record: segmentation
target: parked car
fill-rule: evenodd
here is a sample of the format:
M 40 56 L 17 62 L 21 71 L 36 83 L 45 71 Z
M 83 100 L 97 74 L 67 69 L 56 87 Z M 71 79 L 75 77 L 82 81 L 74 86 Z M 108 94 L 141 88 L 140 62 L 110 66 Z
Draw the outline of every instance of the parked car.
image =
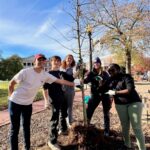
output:
M 142 78 L 140 79 L 148 81 L 148 76 L 146 71 L 142 76 Z

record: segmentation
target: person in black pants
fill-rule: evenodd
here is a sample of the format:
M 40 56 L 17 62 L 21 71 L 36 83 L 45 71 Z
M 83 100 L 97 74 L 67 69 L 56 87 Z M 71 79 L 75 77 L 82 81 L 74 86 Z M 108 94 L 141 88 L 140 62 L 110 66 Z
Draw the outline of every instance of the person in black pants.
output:
M 23 128 L 24 138 L 24 149 L 26 150 L 30 150 L 30 129 L 32 110 L 32 104 L 34 100 L 35 96 L 40 88 L 46 82 L 50 84 L 54 82 L 60 84 L 68 85 L 70 86 L 74 86 L 74 83 L 65 80 L 59 79 L 48 73 L 44 71 L 44 67 L 46 62 L 46 57 L 42 54 L 36 54 L 33 62 L 35 66 L 20 70 L 10 81 L 9 83 L 8 90 L 9 98 L 8 96 L 9 103 L 8 110 L 9 108 L 10 122 L 10 132 L 9 136 L 10 148 L 12 150 L 17 150 L 19 149 L 18 144 L 18 138 L 20 126 L 21 124 Z M 16 83 L 18 86 L 15 88 Z
M 85 77 L 83 82 L 86 84 L 91 83 L 91 99 L 88 101 L 87 106 L 87 111 L 86 109 L 88 122 L 89 124 L 90 122 L 94 112 L 98 105 L 99 105 L 100 101 L 102 101 L 103 110 L 104 118 L 104 134 L 105 136 L 109 136 L 110 124 L 110 120 L 109 113 L 111 106 L 111 101 L 108 95 L 105 94 L 106 90 L 105 89 L 105 84 L 109 77 L 108 73 L 102 70 L 101 63 L 101 61 L 98 56 L 97 58 L 95 58 L 93 70 L 88 73 L 86 77 Z
M 45 83 L 43 87 L 44 89 L 44 91 L 43 92 L 46 105 L 47 108 L 48 106 L 49 97 L 50 97 L 50 101 L 52 110 L 52 114 L 50 122 L 50 141 L 48 142 L 48 146 L 52 149 L 60 149 L 57 143 L 58 131 L 59 115 L 60 113 L 60 130 L 63 134 L 64 133 L 67 131 L 67 127 L 66 118 L 68 114 L 67 113 L 67 104 L 65 101 L 64 97 L 64 93 L 62 89 L 62 86 L 56 83 L 48 84 L 50 83 Z M 60 68 L 61 62 L 61 58 L 58 56 L 53 56 L 50 61 L 51 63 L 51 69 L 49 72 L 49 73 L 58 78 L 63 78 L 69 81 L 73 81 L 74 80 L 73 76 L 69 75 L 66 73 L 59 70 Z

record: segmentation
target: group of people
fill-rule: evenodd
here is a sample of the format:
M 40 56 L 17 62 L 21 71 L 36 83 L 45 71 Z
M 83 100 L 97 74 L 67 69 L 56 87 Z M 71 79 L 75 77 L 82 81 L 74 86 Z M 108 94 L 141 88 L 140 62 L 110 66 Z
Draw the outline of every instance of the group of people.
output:
M 51 68 L 49 72 L 44 72 L 44 66 L 46 61 L 46 57 L 42 54 L 36 54 L 34 60 L 34 66 L 30 68 L 23 69 L 13 77 L 9 84 L 9 111 L 11 124 L 10 137 L 10 144 L 11 150 L 18 150 L 18 138 L 21 116 L 24 134 L 24 142 L 25 150 L 30 150 L 30 129 L 32 110 L 32 104 L 35 96 L 38 90 L 42 85 L 43 89 L 43 94 L 45 101 L 45 107 L 48 108 L 50 103 L 51 105 L 52 114 L 50 121 L 50 137 L 48 142 L 48 146 L 52 149 L 56 150 L 61 149 L 57 143 L 57 138 L 60 133 L 66 134 L 68 130 L 68 127 L 72 124 L 73 120 L 72 109 L 73 105 L 73 101 L 75 93 L 74 86 L 75 86 L 74 81 L 78 74 L 78 71 L 75 72 L 75 61 L 73 55 L 67 55 L 64 61 L 61 62 L 61 58 L 58 56 L 53 56 L 50 60 Z M 141 120 L 142 111 L 143 105 L 141 100 L 137 92 L 136 92 L 133 78 L 129 75 L 121 72 L 120 66 L 117 64 L 111 64 L 105 72 L 102 68 L 101 61 L 97 56 L 93 63 L 93 69 L 86 74 L 82 82 L 85 84 L 91 83 L 91 96 L 87 104 L 86 112 L 87 114 L 88 124 L 90 124 L 93 115 L 95 110 L 101 101 L 102 102 L 104 118 L 104 136 L 110 136 L 110 119 L 109 112 L 111 108 L 112 100 L 114 100 L 117 112 L 121 123 L 124 142 L 124 145 L 119 149 L 131 149 L 131 144 L 129 131 L 130 129 L 130 124 L 131 124 L 136 137 L 139 150 L 146 150 L 145 145 L 145 141 L 144 136 L 142 131 Z M 15 84 L 19 84 L 16 89 L 15 88 Z

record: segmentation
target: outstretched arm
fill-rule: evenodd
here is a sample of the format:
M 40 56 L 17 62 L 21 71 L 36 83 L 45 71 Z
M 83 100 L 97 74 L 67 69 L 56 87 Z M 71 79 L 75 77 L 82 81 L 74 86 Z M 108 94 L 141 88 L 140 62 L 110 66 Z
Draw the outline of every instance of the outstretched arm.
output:
M 59 84 L 70 86 L 72 86 L 72 87 L 76 85 L 72 82 L 70 82 L 66 80 L 61 79 L 57 79 L 55 82 Z

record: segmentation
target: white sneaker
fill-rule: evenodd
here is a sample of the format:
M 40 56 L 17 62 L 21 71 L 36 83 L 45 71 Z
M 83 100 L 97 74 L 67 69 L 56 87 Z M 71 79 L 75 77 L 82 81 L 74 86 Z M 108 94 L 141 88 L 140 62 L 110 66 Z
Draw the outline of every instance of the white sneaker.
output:
M 64 131 L 60 130 L 58 131 L 58 135 L 68 135 L 68 130 Z
M 69 118 L 67 116 L 66 121 L 68 129 L 69 128 L 71 128 L 71 124 L 69 122 Z
M 51 150 L 61 150 L 61 149 L 58 144 L 52 144 L 49 140 L 48 145 Z

